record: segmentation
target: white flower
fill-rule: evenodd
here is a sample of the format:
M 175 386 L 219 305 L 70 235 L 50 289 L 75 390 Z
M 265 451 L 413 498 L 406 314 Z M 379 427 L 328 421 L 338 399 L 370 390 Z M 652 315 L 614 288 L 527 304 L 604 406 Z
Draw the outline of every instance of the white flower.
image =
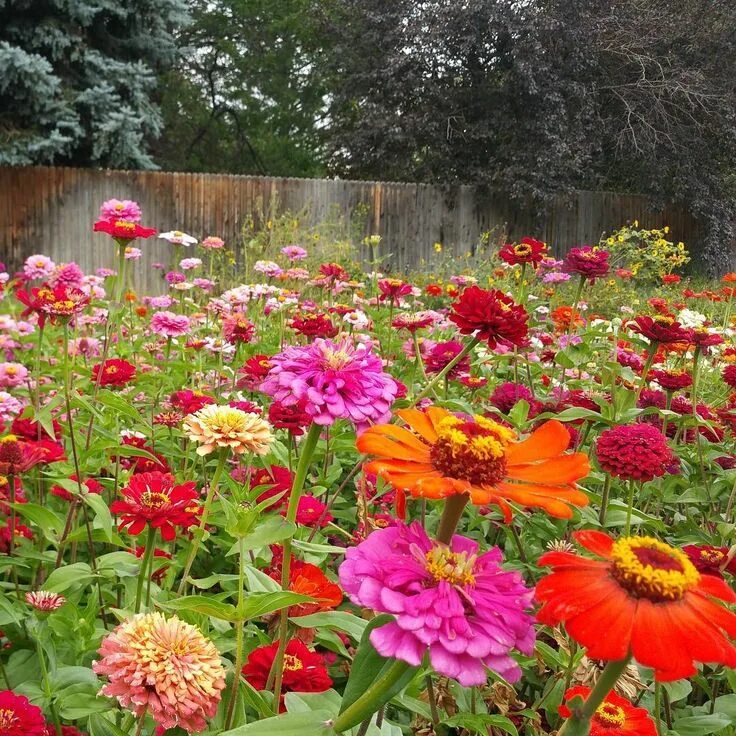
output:
M 686 308 L 680 311 L 677 317 L 677 321 L 685 328 L 694 328 L 703 326 L 707 320 L 706 316 L 702 314 Z
M 176 230 L 160 234 L 159 238 L 167 240 L 170 244 L 183 245 L 188 247 L 197 243 L 197 239 L 181 231 Z

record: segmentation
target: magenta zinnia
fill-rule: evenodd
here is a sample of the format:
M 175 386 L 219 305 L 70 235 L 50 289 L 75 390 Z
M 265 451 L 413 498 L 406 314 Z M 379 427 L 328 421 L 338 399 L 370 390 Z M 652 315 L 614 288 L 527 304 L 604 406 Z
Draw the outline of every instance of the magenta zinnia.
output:
M 362 344 L 355 345 L 349 340 L 338 342 L 318 338 L 310 345 L 303 347 L 290 347 L 270 359 L 273 366 L 259 389 L 285 406 L 290 406 L 305 400 L 304 409 L 318 425 L 332 425 L 337 419 L 349 419 L 359 429 L 369 424 L 387 420 L 390 415 L 390 407 L 397 394 L 397 384 L 391 376 L 384 372 L 380 358 L 373 354 L 370 347 Z
M 99 652 L 101 659 L 93 663 L 93 672 L 107 677 L 109 681 L 101 690 L 99 694 L 117 698 L 120 705 L 131 710 L 138 718 L 147 713 L 164 729 L 179 727 L 191 733 L 204 730 L 207 726 L 205 718 L 214 718 L 225 684 L 225 675 L 217 648 L 197 628 L 180 620 L 176 616 L 166 619 L 160 612 L 137 615 L 119 625 L 102 642 Z
M 370 635 L 371 643 L 382 656 L 399 659 L 418 667 L 428 650 L 431 664 L 438 673 L 456 679 L 465 687 L 486 683 L 485 666 L 510 682 L 518 680 L 522 671 L 509 654 L 513 647 L 530 656 L 534 647 L 533 619 L 526 611 L 531 605 L 533 591 L 526 588 L 519 574 L 503 570 L 500 565 L 502 554 L 497 548 L 478 555 L 478 544 L 472 540 L 456 535 L 449 546 L 431 540 L 419 523 L 376 530 L 358 546 L 347 550 L 345 561 L 339 569 L 340 583 L 354 604 L 395 615 L 395 621 L 376 628 Z

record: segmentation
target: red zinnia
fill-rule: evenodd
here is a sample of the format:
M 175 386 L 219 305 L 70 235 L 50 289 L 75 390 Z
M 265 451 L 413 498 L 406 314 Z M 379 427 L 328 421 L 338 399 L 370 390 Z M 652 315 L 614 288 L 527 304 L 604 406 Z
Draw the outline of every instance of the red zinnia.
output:
M 732 559 L 727 562 L 729 553 L 729 547 L 716 547 L 709 545 L 686 545 L 683 550 L 698 571 L 705 574 L 713 575 L 720 578 L 724 569 L 733 575 L 736 575 L 736 559 Z
M 453 313 L 449 317 L 459 328 L 461 333 L 466 335 L 476 333 L 479 338 L 487 341 L 491 349 L 499 342 L 519 346 L 523 345 L 528 331 L 528 315 L 524 307 L 515 303 L 512 298 L 497 290 L 484 290 L 477 286 L 471 286 L 463 291 L 459 298 L 452 306 Z
M 631 702 L 611 691 L 596 710 L 591 719 L 589 736 L 657 736 L 656 726 L 648 711 L 644 708 L 634 706 Z M 582 686 L 577 686 L 566 690 L 564 697 L 565 703 L 559 706 L 559 714 L 566 718 L 570 717 L 571 711 L 567 704 L 577 696 L 587 699 L 592 689 Z
M 566 272 L 572 274 L 577 274 L 592 281 L 609 273 L 608 252 L 588 246 L 573 248 L 565 255 L 562 269 Z
M 74 495 L 63 487 L 57 484 L 51 487 L 51 494 L 61 498 L 68 502 L 70 502 L 76 499 Z M 84 485 L 88 493 L 99 495 L 103 492 L 103 487 L 100 482 L 92 478 L 91 478 L 84 481 L 83 485 Z M 76 474 L 72 474 L 68 479 L 76 484 L 78 480 Z
M 260 487 L 265 487 L 255 500 L 259 504 L 268 499 L 278 497 L 274 505 L 283 505 L 288 502 L 288 498 L 293 482 L 293 473 L 285 466 L 272 465 L 268 468 L 239 468 L 233 471 L 232 477 L 241 482 L 249 482 L 250 490 Z
M 308 649 L 306 645 L 297 639 L 292 639 L 286 645 L 284 657 L 282 692 L 324 692 L 332 687 L 332 681 L 326 669 L 324 658 L 319 654 Z M 279 642 L 270 645 L 258 647 L 249 654 L 247 661 L 242 670 L 242 675 L 256 690 L 265 690 L 273 663 L 277 654 Z M 283 701 L 280 706 L 281 712 L 285 710 Z
M 290 571 L 289 591 L 311 597 L 314 601 L 299 604 L 289 607 L 289 617 L 304 616 L 333 609 L 342 604 L 343 596 L 341 588 L 326 577 L 320 568 L 312 564 L 296 560 L 292 564 Z
M 123 386 L 136 377 L 136 368 L 132 364 L 125 360 L 113 358 L 105 361 L 92 367 L 92 378 L 102 386 Z
M 320 265 L 319 269 L 319 273 L 323 276 L 332 281 L 347 281 L 350 277 L 347 271 L 343 267 L 336 263 L 332 262 L 333 263 L 325 263 Z
M 722 376 L 724 382 L 732 389 L 736 389 L 736 364 L 728 365 L 724 370 Z
M 674 370 L 654 370 L 649 373 L 649 377 L 662 387 L 666 391 L 675 391 L 687 388 L 692 385 L 692 378 L 690 373 L 684 371 Z
M 634 424 L 617 426 L 603 432 L 599 437 L 596 444 L 596 452 L 600 466 L 611 475 L 627 480 L 632 479 L 647 481 L 665 474 L 674 462 L 674 457 L 667 443 L 666 437 L 655 427 L 649 424 Z
M 689 342 L 690 338 L 690 331 L 683 328 L 681 324 L 672 317 L 667 315 L 657 315 L 653 317 L 643 315 L 636 318 L 627 325 L 633 331 L 643 336 L 652 342 L 662 344 L 685 343 Z
M 273 366 L 268 355 L 258 354 L 247 359 L 239 370 L 239 374 L 244 377 L 238 380 L 237 384 L 238 388 L 244 388 L 251 391 L 256 391 L 267 375 Z
M 198 495 L 195 483 L 191 481 L 176 486 L 174 477 L 167 473 L 154 472 L 134 475 L 127 486 L 121 492 L 125 499 L 113 502 L 109 509 L 116 514 L 121 514 L 120 530 L 127 527 L 130 534 L 139 535 L 147 525 L 155 529 L 160 529 L 163 541 L 173 541 L 176 535 L 175 527 L 188 528 L 198 522 Z
M 736 667 L 736 649 L 729 640 L 736 636 L 736 616 L 712 598 L 731 603 L 736 602 L 736 595 L 723 581 L 712 575 L 701 575 L 683 552 L 650 537 L 624 537 L 615 541 L 605 533 L 594 531 L 582 531 L 572 534 L 578 543 L 604 559 L 594 560 L 567 552 L 549 552 L 540 557 L 539 564 L 552 566 L 553 571 L 537 583 L 535 594 L 542 606 L 537 615 L 538 622 L 555 627 L 563 622 L 569 636 L 586 648 L 588 658 L 610 661 L 620 661 L 632 656 L 640 665 L 654 669 L 655 680 L 672 681 L 689 677 L 696 673 L 695 662 L 719 663 L 731 668 Z
M 18 475 L 27 471 L 36 465 L 44 461 L 45 452 L 37 443 L 20 440 L 14 435 L 8 435 L 0 439 L 0 475 Z
M 10 690 L 0 691 L 0 736 L 47 736 L 47 727 L 43 713 L 39 707 L 31 704 L 27 698 L 16 694 Z
M 426 371 L 431 374 L 439 373 L 463 351 L 463 345 L 456 341 L 449 341 L 447 342 L 437 343 L 424 358 L 425 366 Z M 470 371 L 470 361 L 468 356 L 466 355 L 453 367 L 447 375 L 448 378 L 455 378 Z
M 662 276 L 662 282 L 665 284 L 676 284 L 681 282 L 681 277 L 676 274 L 666 274 Z
M 116 240 L 133 240 L 137 238 L 149 238 L 156 234 L 156 229 L 143 227 L 137 223 L 124 220 L 109 221 L 105 220 L 101 220 L 94 223 L 93 231 L 106 233 Z
M 402 297 L 412 293 L 412 286 L 400 279 L 390 278 L 379 280 L 377 285 L 380 291 L 379 300 L 384 301 L 389 300 L 393 305 L 397 305 Z
M 724 343 L 724 338 L 720 335 L 711 331 L 706 327 L 696 327 L 690 331 L 689 337 L 692 344 L 699 349 L 706 351 L 707 348 Z
M 311 425 L 312 421 L 312 417 L 305 411 L 307 404 L 306 399 L 302 399 L 292 405 L 285 405 L 281 402 L 275 401 L 270 405 L 268 412 L 268 419 L 272 426 L 277 429 L 287 429 L 292 436 L 300 436 L 304 434 L 305 428 Z
M 499 255 L 502 260 L 511 265 L 524 264 L 531 264 L 536 268 L 547 254 L 547 247 L 545 243 L 536 239 L 524 236 L 518 244 L 506 244 L 499 250 Z
M 428 284 L 425 288 L 425 293 L 430 296 L 441 296 L 443 292 L 441 285 L 435 284 Z
M 222 324 L 224 340 L 229 343 L 234 345 L 248 343 L 252 341 L 255 333 L 255 325 L 241 312 L 237 312 L 224 318 Z
M 306 313 L 297 316 L 290 320 L 289 325 L 293 330 L 299 334 L 311 337 L 331 338 L 337 335 L 339 331 L 334 325 L 328 316 L 324 314 L 314 314 Z
M 180 410 L 186 415 L 195 413 L 205 406 L 216 403 L 215 399 L 201 392 L 186 389 L 174 392 L 171 396 L 169 400 L 172 406 Z
M 152 472 L 162 472 L 167 473 L 170 471 L 170 467 L 166 459 L 159 453 L 154 451 L 153 447 L 147 444 L 145 437 L 132 435 L 123 437 L 122 445 L 134 447 L 145 451 L 156 458 L 155 460 L 148 457 L 140 456 L 123 456 L 119 458 L 120 466 L 127 470 L 132 470 L 133 474 L 138 474 Z

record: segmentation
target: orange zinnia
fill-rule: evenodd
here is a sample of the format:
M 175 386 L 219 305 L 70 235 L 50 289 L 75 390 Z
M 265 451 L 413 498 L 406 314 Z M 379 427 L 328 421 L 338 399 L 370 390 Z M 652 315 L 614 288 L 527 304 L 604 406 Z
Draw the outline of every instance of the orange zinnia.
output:
M 563 623 L 570 637 L 587 648 L 587 656 L 592 659 L 618 661 L 632 657 L 641 665 L 653 668 L 656 680 L 671 681 L 692 676 L 696 671 L 695 662 L 719 663 L 729 667 L 736 667 L 736 649 L 729 639 L 736 637 L 736 616 L 714 599 L 736 603 L 736 595 L 723 580 L 711 575 L 701 575 L 685 553 L 651 537 L 624 537 L 615 541 L 605 533 L 594 531 L 581 531 L 573 534 L 577 542 L 603 559 L 596 560 L 565 552 L 548 552 L 540 558 L 539 565 L 551 565 L 554 571 L 536 584 L 535 596 L 543 604 L 536 617 L 540 623 L 553 626 Z
M 501 508 L 507 521 L 511 519 L 510 501 L 526 507 L 541 508 L 553 517 L 566 518 L 573 516 L 571 506 L 587 506 L 589 499 L 574 483 L 589 473 L 589 460 L 583 453 L 563 454 L 570 444 L 570 434 L 560 422 L 549 421 L 533 432 L 529 438 L 519 442 L 514 431 L 483 416 L 461 418 L 439 407 L 431 407 L 425 412 L 415 409 L 406 409 L 395 412 L 410 428 L 387 424 L 372 426 L 358 438 L 357 447 L 360 452 L 379 457 L 366 465 L 366 470 L 380 476 L 397 489 L 410 492 L 413 496 L 438 499 L 467 493 L 474 504 L 496 504 Z

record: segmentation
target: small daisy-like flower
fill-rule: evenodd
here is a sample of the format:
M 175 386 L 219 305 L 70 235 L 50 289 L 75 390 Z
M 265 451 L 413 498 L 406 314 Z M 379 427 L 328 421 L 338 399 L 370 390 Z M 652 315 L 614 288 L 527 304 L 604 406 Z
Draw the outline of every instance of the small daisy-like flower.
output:
M 65 604 L 66 600 L 64 596 L 53 592 L 40 590 L 38 591 L 30 591 L 25 594 L 25 599 L 27 603 L 40 612 L 52 612 L 57 610 Z
M 183 245 L 188 247 L 197 243 L 197 239 L 179 230 L 159 234 L 159 238 L 167 240 L 170 243 L 176 245 Z
M 166 729 L 178 727 L 190 733 L 204 730 L 207 726 L 206 719 L 215 717 L 225 683 L 225 674 L 217 648 L 198 629 L 174 616 L 168 619 L 158 612 L 137 615 L 121 624 L 103 640 L 99 652 L 101 659 L 92 664 L 96 674 L 106 676 L 109 681 L 101 690 L 99 694 L 116 698 L 120 705 L 131 710 L 138 718 L 148 713 L 158 725 Z
M 196 452 L 200 455 L 207 455 L 219 448 L 229 448 L 236 454 L 251 452 L 258 455 L 267 454 L 274 438 L 269 424 L 257 414 L 245 412 L 229 406 L 220 406 L 213 404 L 204 407 L 195 413 L 186 417 L 183 427 L 191 440 L 199 444 Z

